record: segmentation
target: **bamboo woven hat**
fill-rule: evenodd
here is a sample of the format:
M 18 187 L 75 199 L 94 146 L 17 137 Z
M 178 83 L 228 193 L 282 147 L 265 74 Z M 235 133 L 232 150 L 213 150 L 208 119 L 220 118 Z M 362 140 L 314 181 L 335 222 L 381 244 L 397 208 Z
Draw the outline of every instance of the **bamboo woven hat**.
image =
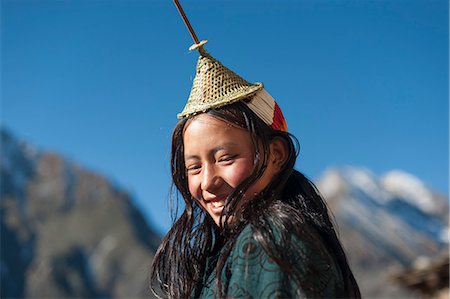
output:
M 269 126 L 277 130 L 283 131 L 287 131 L 287 125 L 281 109 L 269 93 L 265 91 L 263 83 L 250 83 L 226 67 L 204 50 L 203 46 L 208 42 L 205 40 L 199 41 L 182 8 L 178 0 L 173 0 L 190 33 L 195 43 L 188 50 L 198 50 L 200 56 L 197 63 L 196 73 L 188 100 L 182 112 L 178 114 L 178 118 L 182 118 L 199 113 L 203 113 L 210 109 L 219 108 L 245 99 L 244 103 L 262 120 Z
M 224 106 L 236 102 L 240 100 L 249 98 L 257 92 L 263 89 L 263 84 L 259 83 L 251 84 L 241 77 L 223 65 L 209 54 L 201 46 L 199 49 L 200 56 L 197 63 L 196 73 L 188 100 L 182 112 L 178 114 L 178 118 L 182 118 L 189 115 L 206 111 L 210 109 Z

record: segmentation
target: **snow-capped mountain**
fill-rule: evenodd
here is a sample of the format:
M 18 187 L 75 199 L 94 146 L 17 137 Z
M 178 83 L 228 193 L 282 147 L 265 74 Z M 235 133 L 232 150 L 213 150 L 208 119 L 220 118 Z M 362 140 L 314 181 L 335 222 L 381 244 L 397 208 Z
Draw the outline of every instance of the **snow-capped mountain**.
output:
M 416 177 L 400 170 L 393 170 L 380 177 L 375 176 L 369 169 L 348 167 L 327 169 L 317 181 L 317 186 L 326 200 L 337 222 L 341 235 L 341 240 L 349 255 L 349 259 L 362 283 L 362 289 L 367 290 L 365 295 L 374 296 L 378 291 L 376 285 L 389 285 L 388 280 L 389 273 L 403 266 L 410 266 L 420 257 L 436 257 L 448 249 L 449 237 L 448 215 L 449 203 L 448 199 L 435 193 Z

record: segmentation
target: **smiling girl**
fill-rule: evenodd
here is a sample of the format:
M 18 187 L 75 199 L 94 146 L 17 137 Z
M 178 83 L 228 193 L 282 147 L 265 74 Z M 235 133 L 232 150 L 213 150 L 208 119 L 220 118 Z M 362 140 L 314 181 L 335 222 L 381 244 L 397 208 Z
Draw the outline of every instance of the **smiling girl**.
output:
M 178 298 L 360 298 L 359 290 L 328 215 L 326 205 L 314 186 L 304 175 L 293 169 L 297 154 L 296 148 L 297 140 L 288 133 L 268 126 L 243 101 L 184 118 L 174 129 L 172 151 L 172 173 L 174 183 L 185 201 L 185 210 L 165 237 L 154 259 L 152 281 L 163 297 Z
M 191 49 L 197 48 L 200 54 L 196 74 L 189 99 L 174 130 L 172 138 L 171 169 L 175 195 L 183 197 L 184 209 L 163 240 L 154 258 L 151 274 L 151 286 L 155 295 L 173 298 L 360 298 L 359 288 L 348 265 L 346 256 L 337 236 L 324 201 L 311 181 L 294 168 L 299 148 L 297 139 L 288 133 L 285 119 L 277 103 L 265 90 L 262 83 L 251 84 L 225 67 L 202 48 L 206 41 L 198 42 L 195 36 L 196 43 Z

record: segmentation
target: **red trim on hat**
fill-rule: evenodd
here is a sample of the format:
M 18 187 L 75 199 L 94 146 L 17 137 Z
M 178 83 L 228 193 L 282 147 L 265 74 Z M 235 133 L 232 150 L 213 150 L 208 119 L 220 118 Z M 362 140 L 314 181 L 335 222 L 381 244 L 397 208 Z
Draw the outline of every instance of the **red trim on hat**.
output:
M 287 132 L 287 124 L 283 114 L 280 108 L 276 102 L 275 101 L 274 114 L 273 120 L 271 126 L 274 129 L 282 131 Z

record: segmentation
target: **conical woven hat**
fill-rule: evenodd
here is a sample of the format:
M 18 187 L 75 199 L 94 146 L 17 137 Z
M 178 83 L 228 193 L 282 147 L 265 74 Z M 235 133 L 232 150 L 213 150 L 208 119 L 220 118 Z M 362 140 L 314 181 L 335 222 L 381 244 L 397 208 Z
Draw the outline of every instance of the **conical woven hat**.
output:
M 197 65 L 196 74 L 188 101 L 182 112 L 177 115 L 180 118 L 200 112 L 204 112 L 209 109 L 221 107 L 249 97 L 263 89 L 263 84 L 259 83 L 251 84 L 232 71 L 225 67 L 202 48 L 199 48 L 200 56 Z

